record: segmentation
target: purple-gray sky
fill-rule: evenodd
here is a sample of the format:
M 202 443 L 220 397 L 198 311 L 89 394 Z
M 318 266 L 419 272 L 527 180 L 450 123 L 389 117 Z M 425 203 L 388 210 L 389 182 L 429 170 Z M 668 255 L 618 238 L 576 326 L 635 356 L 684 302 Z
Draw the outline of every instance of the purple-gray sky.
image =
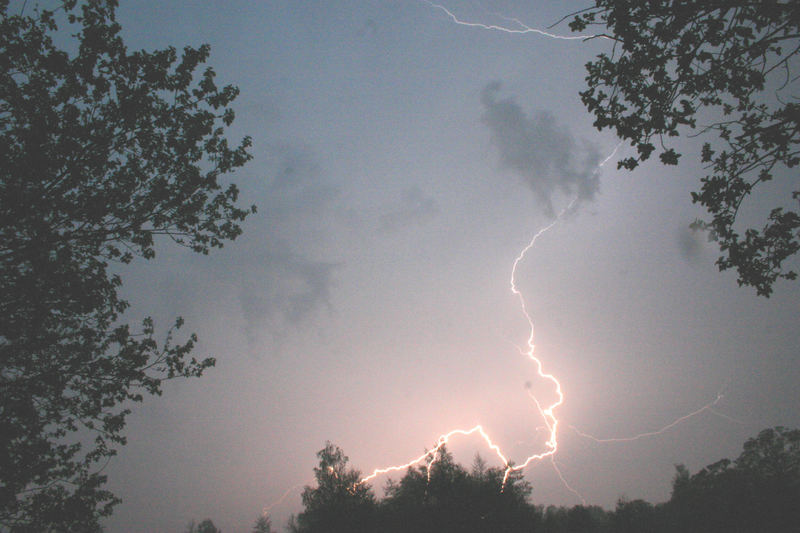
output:
M 444 432 L 481 423 L 517 463 L 544 446 L 543 424 L 526 393 L 530 390 L 547 403 L 554 389 L 518 351 L 530 332 L 509 285 L 512 262 L 534 233 L 577 196 L 577 208 L 542 236 L 518 268 L 517 282 L 536 324 L 536 353 L 565 390 L 557 462 L 566 480 L 591 503 L 611 507 L 620 495 L 657 501 L 668 499 L 675 462 L 694 470 L 723 457 L 736 457 L 744 440 L 771 425 L 800 426 L 800 284 L 779 283 L 769 301 L 737 286 L 733 274 L 716 272 L 714 248 L 686 228 L 701 212 L 689 202 L 701 174 L 698 140 L 685 140 L 679 168 L 645 164 L 634 172 L 617 171 L 614 158 L 598 172 L 595 166 L 615 149 L 616 138 L 596 131 L 579 99 L 586 61 L 609 47 L 605 41 L 561 41 L 533 33 L 513 34 L 456 24 L 443 11 L 421 1 L 304 2 L 255 0 L 208 2 L 122 2 L 118 16 L 131 48 L 210 44 L 218 80 L 241 87 L 232 136 L 252 135 L 255 160 L 235 176 L 245 204 L 259 204 L 240 239 L 207 258 L 164 246 L 156 261 L 123 269 L 131 319 L 151 314 L 164 328 L 179 314 L 200 337 L 197 355 L 214 354 L 218 366 L 201 379 L 168 384 L 163 397 L 146 400 L 128 420 L 129 443 L 106 469 L 110 487 L 124 500 L 107 524 L 109 532 L 181 531 L 189 520 L 211 518 L 225 533 L 248 531 L 261 511 L 294 486 L 310 482 L 316 453 L 328 439 L 342 447 L 354 467 L 366 471 L 415 458 Z M 463 20 L 511 25 L 501 14 L 542 29 L 578 7 L 573 1 L 448 2 L 447 7 Z M 537 504 L 573 505 L 581 501 L 560 482 L 550 462 L 526 470 Z M 633 442 L 600 444 L 580 436 L 569 425 L 600 438 L 623 437 L 656 430 L 714 400 L 724 390 L 715 410 L 739 422 L 705 411 L 665 433 Z M 759 217 L 791 183 L 784 175 L 749 204 L 742 217 Z M 476 451 L 497 465 L 489 451 L 474 438 L 453 442 L 457 460 L 468 465 Z M 298 487 L 270 512 L 279 527 L 300 507 Z M 385 477 L 372 484 L 381 496 Z

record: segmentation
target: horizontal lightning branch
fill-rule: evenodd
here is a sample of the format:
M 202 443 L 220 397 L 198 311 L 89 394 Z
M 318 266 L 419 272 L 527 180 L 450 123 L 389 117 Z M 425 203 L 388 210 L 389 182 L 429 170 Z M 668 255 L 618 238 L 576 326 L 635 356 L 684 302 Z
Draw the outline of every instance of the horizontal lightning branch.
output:
M 554 39 L 563 40 L 585 40 L 597 37 L 604 37 L 596 35 L 563 35 L 555 34 L 528 26 L 516 18 L 501 17 L 516 25 L 516 27 L 509 27 L 491 24 L 487 24 L 476 22 L 469 22 L 460 19 L 444 6 L 426 0 L 422 0 L 428 5 L 443 12 L 450 18 L 453 23 L 463 26 L 507 33 L 512 34 L 527 34 L 531 33 Z
M 447 444 L 452 437 L 457 435 L 466 436 L 478 433 L 495 453 L 502 462 L 508 467 L 508 460 L 502 452 L 499 446 L 494 443 L 481 425 L 477 425 L 472 428 L 467 430 L 459 429 L 453 430 L 446 434 L 441 435 L 438 439 L 435 447 L 429 451 L 414 459 L 404 464 L 396 465 L 384 468 L 375 469 L 371 474 L 361 479 L 358 484 L 366 483 L 380 475 L 392 472 L 405 470 L 405 469 L 422 463 L 427 461 L 428 474 L 433 465 L 438 460 L 439 452 L 443 446 Z
M 572 430 L 580 436 L 598 443 L 630 442 L 649 437 L 660 435 L 666 432 L 680 424 L 706 411 L 731 421 L 742 424 L 742 422 L 716 410 L 713 408 L 725 397 L 721 391 L 714 400 L 699 408 L 687 414 L 676 419 L 672 422 L 655 431 L 645 432 L 629 437 L 599 438 L 584 432 L 573 426 L 569 426 Z

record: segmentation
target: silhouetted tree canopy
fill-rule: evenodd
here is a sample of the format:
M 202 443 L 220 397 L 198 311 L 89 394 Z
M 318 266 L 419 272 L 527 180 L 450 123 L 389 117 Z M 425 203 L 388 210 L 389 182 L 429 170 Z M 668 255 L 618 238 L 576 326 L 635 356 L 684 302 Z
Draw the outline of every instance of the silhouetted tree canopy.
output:
M 778 427 L 765 430 L 745 443 L 742 454 L 734 461 L 724 459 L 708 466 L 693 475 L 682 465 L 677 465 L 671 500 L 654 505 L 641 499 L 619 499 L 613 512 L 594 505 L 536 507 L 530 500 L 533 487 L 518 473 L 513 473 L 503 486 L 504 469 L 488 467 L 478 455 L 470 471 L 454 462 L 452 455 L 443 447 L 429 464 L 409 468 L 400 480 L 387 482 L 384 498 L 377 502 L 367 486 L 358 483 L 360 476 L 357 471 L 345 467 L 347 460 L 339 448 L 328 443 L 319 454 L 320 466 L 315 469 L 319 487 L 307 487 L 303 493 L 304 511 L 290 523 L 290 531 L 379 531 L 383 533 L 494 533 L 514 532 L 555 533 L 708 533 L 723 532 L 756 533 L 787 533 L 797 531 L 800 519 L 800 431 Z
M 721 532 L 725 531 L 790 533 L 797 530 L 800 523 L 800 430 L 788 430 L 782 427 L 764 430 L 744 444 L 743 451 L 735 461 L 724 459 L 709 465 L 692 476 L 683 466 L 678 466 L 671 498 L 667 505 L 674 531 L 688 531 Z
M 575 31 L 591 30 L 613 41 L 612 51 L 587 64 L 587 89 L 580 94 L 583 102 L 594 115 L 597 129 L 610 128 L 637 150 L 636 155 L 620 161 L 619 166 L 632 169 L 656 152 L 663 164 L 676 165 L 680 155 L 671 144 L 671 138 L 685 133 L 717 138 L 703 144 L 701 159 L 710 173 L 701 179 L 700 190 L 692 193 L 692 200 L 705 208 L 711 218 L 693 223 L 693 227 L 707 229 L 719 245 L 722 254 L 717 263 L 720 269 L 736 268 L 739 284 L 753 286 L 759 295 L 769 296 L 777 279 L 796 279 L 797 273 L 788 266 L 789 260 L 800 248 L 800 190 L 796 189 L 784 203 L 771 210 L 763 227 L 740 230 L 735 224 L 741 206 L 757 185 L 785 173 L 797 178 L 796 167 L 800 159 L 800 104 L 798 100 L 798 53 L 800 49 L 800 0 L 767 0 L 759 1 L 725 0 L 681 1 L 595 0 L 594 6 L 579 12 L 569 26 Z
M 353 533 L 374 531 L 376 504 L 373 493 L 368 485 L 359 483 L 362 475 L 358 471 L 347 467 L 348 457 L 344 455 L 340 448 L 328 442 L 324 448 L 318 452 L 319 466 L 314 468 L 317 487 L 306 486 L 302 493 L 303 510 L 297 517 L 292 529 L 299 533 Z
M 611 517 L 611 529 L 616 532 L 621 533 L 636 533 L 646 531 L 657 531 L 658 516 L 656 507 L 652 504 L 641 499 L 629 501 L 624 499 L 618 500 L 616 508 Z
M 220 531 L 213 522 L 211 519 L 206 519 L 199 523 L 200 524 L 195 524 L 194 521 L 190 522 L 186 529 L 186 533 L 221 533 L 221 529 Z
M 262 515 L 256 521 L 252 529 L 252 533 L 273 533 L 270 517 Z
M 110 262 L 154 258 L 157 235 L 203 254 L 240 234 L 240 222 L 253 210 L 237 207 L 237 187 L 221 183 L 220 178 L 249 161 L 248 138 L 231 147 L 223 134 L 235 117 L 229 106 L 239 92 L 234 86 L 217 87 L 212 69 L 196 72 L 209 55 L 209 47 L 130 52 L 123 41 L 115 18 L 116 0 L 57 0 L 52 10 L 37 8 L 33 3 L 0 1 L 0 529 L 15 531 L 87 531 L 99 529 L 99 517 L 108 515 L 118 499 L 102 488 L 105 480 L 99 469 L 126 440 L 122 432 L 131 401 L 141 401 L 143 394 L 160 394 L 164 378 L 199 376 L 214 360 L 189 358 L 196 337 L 175 345 L 171 333 L 183 324 L 179 318 L 162 343 L 156 342 L 154 323 L 149 319 L 133 329 L 119 321 L 128 304 L 117 294 L 122 280 L 108 269 Z
M 398 483 L 388 483 L 385 496 L 381 503 L 381 530 L 389 532 L 463 532 L 467 533 L 512 532 L 530 531 L 531 526 L 537 522 L 536 509 L 527 501 L 532 489 L 519 472 L 511 473 L 503 486 L 504 468 L 487 468 L 482 459 L 477 457 L 470 472 L 455 463 L 451 454 L 442 446 L 428 472 L 428 466 L 410 467 Z

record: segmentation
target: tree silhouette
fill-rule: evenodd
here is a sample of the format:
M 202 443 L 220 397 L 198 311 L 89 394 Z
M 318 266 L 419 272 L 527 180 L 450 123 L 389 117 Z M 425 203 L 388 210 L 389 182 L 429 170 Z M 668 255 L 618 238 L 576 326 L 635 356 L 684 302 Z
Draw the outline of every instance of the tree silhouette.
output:
M 405 531 L 414 530 L 426 532 L 465 530 L 473 522 L 471 514 L 467 513 L 471 496 L 467 471 L 454 462 L 451 455 L 443 445 L 431 458 L 429 465 L 409 468 L 399 483 L 387 485 L 386 497 L 383 503 L 384 519 L 389 524 L 386 531 Z
M 348 459 L 339 447 L 327 442 L 325 447 L 317 453 L 320 465 L 314 468 L 317 487 L 306 486 L 302 493 L 303 510 L 297 517 L 292 529 L 300 533 L 353 533 L 374 531 L 376 503 L 369 485 L 358 483 L 362 476 L 358 471 L 347 467 Z
M 631 500 L 619 499 L 617 503 L 616 508 L 611 517 L 611 526 L 613 530 L 618 533 L 636 533 L 645 531 L 653 533 L 664 530 L 659 521 L 659 515 L 656 507 L 652 504 L 641 499 Z
M 253 527 L 252 533 L 273 533 L 273 531 L 269 517 L 263 515 L 258 518 Z
M 695 222 L 693 227 L 707 229 L 719 245 L 722 254 L 717 262 L 720 269 L 736 268 L 739 284 L 753 286 L 759 295 L 769 296 L 777 279 L 796 279 L 797 274 L 784 262 L 800 249 L 800 189 L 771 211 L 762 229 L 747 228 L 742 235 L 735 224 L 741 206 L 757 185 L 780 175 L 790 175 L 800 160 L 800 105 L 797 101 L 797 59 L 800 48 L 800 4 L 797 0 L 752 2 L 739 0 L 675 2 L 671 1 L 595 0 L 595 6 L 579 12 L 569 26 L 576 32 L 599 26 L 599 33 L 613 41 L 612 53 L 600 55 L 586 66 L 588 88 L 580 94 L 583 102 L 594 115 L 597 129 L 611 128 L 638 151 L 636 155 L 620 161 L 619 166 L 632 169 L 657 151 L 662 164 L 676 165 L 680 155 L 670 144 L 670 138 L 688 132 L 715 135 L 717 140 L 703 144 L 701 159 L 710 173 L 701 179 L 700 191 L 692 193 L 692 201 L 705 207 L 711 219 Z
M 429 466 L 410 467 L 400 481 L 387 484 L 385 499 L 381 501 L 380 528 L 387 532 L 461 532 L 468 533 L 529 531 L 537 522 L 536 508 L 527 501 L 532 488 L 518 472 L 512 473 L 503 485 L 504 469 L 496 468 L 487 468 L 485 462 L 478 455 L 470 472 L 453 461 L 453 458 L 444 445 L 437 453 Z
M 199 523 L 200 524 L 196 524 L 192 520 L 187 527 L 186 533 L 221 533 L 221 532 L 210 519 L 206 519 Z
M 118 294 L 122 279 L 108 270 L 110 261 L 129 263 L 135 256 L 151 260 L 159 235 L 203 254 L 240 234 L 240 222 L 253 210 L 236 207 L 238 190 L 232 185 L 223 188 L 219 178 L 248 162 L 250 139 L 230 147 L 223 130 L 235 119 L 229 105 L 239 92 L 232 86 L 216 87 L 213 70 L 194 72 L 209 56 L 209 46 L 185 47 L 180 57 L 174 49 L 128 52 L 115 17 L 116 0 L 61 0 L 52 11 L 0 0 L 0 307 L 0 530 L 99 530 L 99 517 L 109 515 L 118 498 L 102 488 L 106 478 L 98 470 L 126 440 L 122 433 L 131 402 L 141 401 L 144 394 L 160 394 L 163 379 L 198 376 L 215 360 L 189 358 L 196 337 L 175 345 L 171 335 L 183 324 L 179 318 L 159 346 L 152 319 L 133 329 L 120 321 L 128 305 Z
M 727 531 L 754 532 L 769 531 L 778 533 L 796 531 L 800 520 L 800 509 L 797 504 L 800 499 L 800 430 L 790 430 L 780 427 L 764 430 L 756 437 L 745 442 L 741 455 L 734 461 L 724 459 L 707 466 L 692 476 L 685 467 L 679 466 L 673 485 L 673 492 L 667 507 L 675 531 L 699 531 L 718 532 Z
M 570 508 L 564 507 L 548 506 L 543 515 L 541 531 L 548 533 L 604 533 L 610 530 L 608 514 L 601 508 L 597 506 L 576 505 Z
M 640 499 L 619 499 L 613 512 L 594 505 L 548 506 L 545 510 L 530 503 L 531 487 L 518 472 L 513 472 L 503 484 L 504 468 L 491 468 L 477 455 L 470 471 L 455 462 L 444 446 L 429 458 L 429 464 L 408 468 L 399 481 L 388 481 L 384 498 L 376 503 L 368 488 L 358 484 L 359 472 L 346 468 L 347 459 L 338 448 L 329 443 L 319 452 L 320 466 L 314 469 L 319 487 L 306 487 L 303 496 L 304 511 L 289 523 L 289 531 L 379 531 L 383 533 L 639 533 L 673 533 L 758 532 L 783 533 L 796 532 L 800 520 L 800 431 L 778 427 L 762 431 L 758 436 L 745 442 L 742 454 L 734 461 L 724 459 L 708 466 L 693 475 L 682 465 L 677 465 L 670 501 L 655 505 Z

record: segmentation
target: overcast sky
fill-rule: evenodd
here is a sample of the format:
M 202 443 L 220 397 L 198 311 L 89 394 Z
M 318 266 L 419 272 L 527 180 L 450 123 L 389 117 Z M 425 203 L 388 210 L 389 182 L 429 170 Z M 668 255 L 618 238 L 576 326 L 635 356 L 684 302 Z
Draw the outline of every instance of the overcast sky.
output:
M 167 384 L 163 397 L 146 400 L 128 419 L 129 443 L 106 469 L 111 489 L 124 499 L 107 523 L 108 531 L 181 531 L 189 520 L 211 519 L 226 533 L 247 531 L 263 509 L 290 493 L 270 511 L 275 527 L 300 510 L 300 489 L 312 479 L 316 453 L 329 440 L 343 448 L 354 467 L 366 472 L 416 457 L 442 433 L 482 423 L 512 461 L 545 450 L 546 432 L 528 392 L 544 403 L 554 401 L 554 388 L 518 350 L 530 333 L 509 283 L 513 261 L 535 233 L 576 198 L 574 208 L 543 234 L 518 267 L 516 281 L 535 323 L 536 354 L 564 388 L 557 464 L 569 484 L 589 503 L 611 508 L 620 496 L 666 501 L 676 462 L 695 470 L 723 457 L 737 457 L 744 440 L 773 425 L 800 426 L 800 283 L 778 283 L 769 301 L 737 286 L 734 274 L 717 272 L 714 247 L 686 229 L 702 213 L 689 200 L 701 177 L 698 140 L 684 142 L 680 167 L 645 164 L 634 172 L 616 171 L 616 159 L 630 154 L 624 147 L 601 169 L 596 166 L 615 150 L 616 138 L 596 131 L 579 99 L 586 61 L 609 47 L 606 41 L 564 41 L 533 33 L 511 33 L 457 24 L 442 10 L 422 1 L 293 2 L 260 0 L 123 2 L 118 15 L 131 49 L 210 44 L 218 80 L 241 87 L 232 137 L 253 136 L 254 161 L 235 175 L 244 203 L 259 205 L 240 238 L 207 258 L 164 245 L 156 261 L 123 269 L 131 320 L 151 314 L 164 329 L 179 314 L 200 338 L 197 355 L 215 355 L 218 365 L 202 378 Z M 445 2 L 459 20 L 515 27 L 511 16 L 534 28 L 545 28 L 578 6 L 572 1 Z M 546 460 L 526 469 L 536 504 L 581 504 Z M 662 434 L 631 442 L 596 443 L 572 429 L 603 439 L 655 431 L 717 399 L 719 403 Z M 468 438 L 452 441 L 457 461 L 469 465 L 477 450 L 493 465 L 500 465 L 481 441 Z M 795 178 L 783 177 L 749 205 L 743 217 L 761 215 Z M 372 483 L 379 496 L 387 478 Z M 564 24 L 549 31 L 569 34 Z

